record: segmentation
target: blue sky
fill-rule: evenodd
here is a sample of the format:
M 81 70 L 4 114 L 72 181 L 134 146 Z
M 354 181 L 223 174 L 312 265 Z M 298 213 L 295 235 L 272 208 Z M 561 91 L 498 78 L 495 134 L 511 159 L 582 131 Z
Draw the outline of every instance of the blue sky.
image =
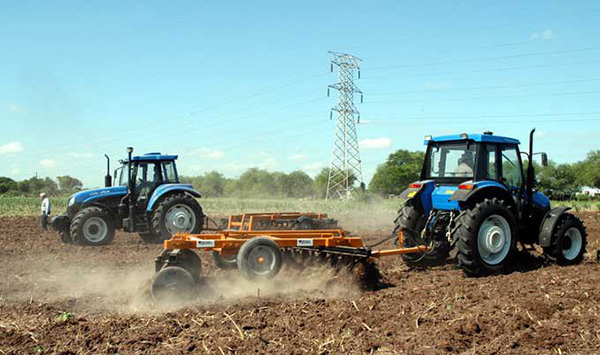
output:
M 355 82 L 365 92 L 358 129 L 365 180 L 369 181 L 377 166 L 395 149 L 421 150 L 423 135 L 493 130 L 497 134 L 517 137 L 525 143 L 530 127 L 538 127 L 537 149 L 546 151 L 556 162 L 570 162 L 583 159 L 588 151 L 600 148 L 600 34 L 598 1 L 505 1 L 501 2 L 425 1 L 314 1 L 142 2 L 17 1 L 4 3 L 0 15 L 0 162 L 0 175 L 21 179 L 35 175 L 55 177 L 66 174 L 82 178 L 86 186 L 101 186 L 105 167 L 103 153 L 122 158 L 129 144 L 139 152 L 158 151 L 180 155 L 179 173 L 193 175 L 216 169 L 233 178 L 251 166 L 280 171 L 303 169 L 313 175 L 330 162 L 334 122 L 329 120 L 329 109 L 336 105 L 336 96 L 326 97 L 326 86 L 337 81 L 336 73 L 329 73 L 329 50 L 351 53 L 363 59 L 361 78 Z

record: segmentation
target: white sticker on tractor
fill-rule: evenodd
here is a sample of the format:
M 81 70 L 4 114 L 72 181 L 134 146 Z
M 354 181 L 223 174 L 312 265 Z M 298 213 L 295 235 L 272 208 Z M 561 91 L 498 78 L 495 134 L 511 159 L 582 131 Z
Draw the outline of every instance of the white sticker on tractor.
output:
M 215 241 L 213 240 L 197 240 L 196 243 L 196 247 L 199 248 L 204 248 L 215 247 Z
M 313 240 L 311 239 L 297 239 L 297 246 L 313 246 Z

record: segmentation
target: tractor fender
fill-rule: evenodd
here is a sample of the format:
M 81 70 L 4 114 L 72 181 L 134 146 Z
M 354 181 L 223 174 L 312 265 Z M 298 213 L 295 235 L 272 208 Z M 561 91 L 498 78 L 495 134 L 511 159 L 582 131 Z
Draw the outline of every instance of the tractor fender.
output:
M 197 198 L 201 197 L 200 193 L 195 190 L 190 184 L 165 184 L 156 188 L 149 201 L 146 210 L 148 212 L 152 211 L 153 208 L 157 201 L 158 201 L 164 196 L 174 193 L 178 192 L 182 192 L 187 193 Z
M 539 237 L 539 245 L 543 247 L 547 247 L 551 245 L 551 241 L 552 235 L 555 229 L 556 225 L 565 212 L 571 209 L 570 207 L 557 207 L 546 213 L 542 222 L 540 226 Z
M 517 208 L 516 204 L 512 196 L 505 186 L 496 182 L 487 181 L 482 183 L 474 183 L 473 188 L 469 190 L 465 189 L 459 189 L 453 193 L 449 200 L 453 201 L 457 201 L 461 204 L 473 201 L 479 201 L 485 198 L 498 198 L 503 200 L 508 203 L 511 209 L 516 212 Z
M 432 207 L 432 194 L 435 188 L 435 182 L 432 180 L 426 180 L 424 181 L 420 181 L 410 184 L 408 188 L 403 191 L 400 196 L 402 198 L 412 199 L 415 203 L 415 205 L 420 205 L 427 216 Z

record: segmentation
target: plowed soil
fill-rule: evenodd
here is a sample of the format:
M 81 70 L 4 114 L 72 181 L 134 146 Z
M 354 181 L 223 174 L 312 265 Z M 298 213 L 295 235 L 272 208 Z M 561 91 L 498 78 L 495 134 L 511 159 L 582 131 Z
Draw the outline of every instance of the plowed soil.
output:
M 284 270 L 272 283 L 259 285 L 242 280 L 235 271 L 215 270 L 209 255 L 202 254 L 208 292 L 191 304 L 165 310 L 154 305 L 148 294 L 149 280 L 154 272 L 154 260 L 162 246 L 142 244 L 137 235 L 118 233 L 112 245 L 101 247 L 64 246 L 54 232 L 41 232 L 36 218 L 0 218 L 0 352 L 4 354 L 43 353 L 135 353 L 158 354 L 187 353 L 279 353 L 290 354 L 313 353 L 436 354 L 447 353 L 490 354 L 576 353 L 583 354 L 600 353 L 600 266 L 596 260 L 600 239 L 600 212 L 588 212 L 580 215 L 587 225 L 589 234 L 588 253 L 582 265 L 561 268 L 546 261 L 538 251 L 520 252 L 515 270 L 508 274 L 483 278 L 468 278 L 450 261 L 445 265 L 423 270 L 409 270 L 398 257 L 383 258 L 377 263 L 385 284 L 375 291 L 362 291 L 351 275 L 335 274 L 328 269 Z M 360 234 L 373 242 L 389 234 L 392 225 Z

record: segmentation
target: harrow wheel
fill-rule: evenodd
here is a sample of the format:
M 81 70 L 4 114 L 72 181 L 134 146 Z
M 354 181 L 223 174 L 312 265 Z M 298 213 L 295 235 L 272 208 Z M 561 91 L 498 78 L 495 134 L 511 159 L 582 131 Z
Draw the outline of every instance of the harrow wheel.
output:
M 154 301 L 161 304 L 169 304 L 185 302 L 193 300 L 196 294 L 196 283 L 192 274 L 181 267 L 175 266 L 169 266 L 164 268 L 154 275 L 151 287 L 151 294 Z
M 178 255 L 177 260 L 177 266 L 181 267 L 191 274 L 195 281 L 197 281 L 200 279 L 202 268 L 201 261 L 198 255 L 193 251 L 189 249 L 181 250 L 181 254 Z
M 216 251 L 212 251 L 212 257 L 215 264 L 218 268 L 225 269 L 234 269 L 238 267 L 237 260 L 237 256 L 236 254 L 228 255 L 222 255 L 218 252 Z
M 283 263 L 282 253 L 279 247 L 274 241 L 267 237 L 254 237 L 245 242 L 240 249 L 237 256 L 237 264 L 242 275 L 246 278 L 252 280 L 264 280 L 274 278 L 279 272 Z

